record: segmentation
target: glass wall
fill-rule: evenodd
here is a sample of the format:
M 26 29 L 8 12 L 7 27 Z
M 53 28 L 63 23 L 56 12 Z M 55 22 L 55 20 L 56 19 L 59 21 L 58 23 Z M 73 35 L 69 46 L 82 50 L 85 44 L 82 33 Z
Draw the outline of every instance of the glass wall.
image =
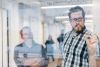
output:
M 24 27 L 27 26 L 31 28 L 32 29 L 33 37 L 34 41 L 42 45 L 43 45 L 43 38 L 42 40 L 43 36 L 42 37 L 43 33 L 43 29 L 41 21 L 41 17 L 40 14 L 41 16 L 40 4 L 39 2 L 33 3 L 25 1 L 27 2 L 25 3 L 24 4 L 25 0 L 23 3 L 19 1 L 11 1 L 5 0 L 2 2 L 2 6 L 4 10 L 2 10 L 2 12 L 0 14 L 3 14 L 1 15 L 0 16 L 3 16 L 0 19 L 2 19 L 3 22 L 1 22 L 0 32 L 3 32 L 1 33 L 0 33 L 0 37 L 3 39 L 0 39 L 0 44 L 2 44 L 0 48 L 1 48 L 1 56 L 2 54 L 1 59 L 2 59 L 1 61 L 3 64 L 4 65 L 0 67 L 17 67 L 17 66 L 14 61 L 14 49 L 17 44 L 18 46 L 18 44 L 23 42 L 23 40 L 21 39 L 19 31 Z
M 14 52 L 15 46 L 23 42 L 23 39 L 21 38 L 20 31 L 23 27 L 27 26 L 31 28 L 33 35 L 33 39 L 35 42 L 44 46 L 44 48 L 46 48 L 46 44 L 45 46 L 46 40 L 47 40 L 49 35 L 51 35 L 53 40 L 54 40 L 54 46 L 53 44 L 54 51 L 54 55 L 55 61 L 53 62 L 50 57 L 50 59 L 48 65 L 48 67 L 56 67 L 58 63 L 58 59 L 60 55 L 59 42 L 57 40 L 61 33 L 65 33 L 64 34 L 72 29 L 68 17 L 68 13 L 67 15 L 69 8 L 70 8 L 74 5 L 81 5 L 85 11 L 86 15 L 86 22 L 85 24 L 87 29 L 88 29 L 93 32 L 95 32 L 100 38 L 100 32 L 98 31 L 100 27 L 99 22 L 100 17 L 99 19 L 100 12 L 99 14 L 99 9 L 98 5 L 100 4 L 99 0 L 74 0 L 76 1 L 72 0 L 64 1 L 60 0 L 56 1 L 58 0 L 51 1 L 41 0 L 36 1 L 38 0 L 32 1 L 34 0 L 2 0 L 2 3 L 1 0 L 0 1 L 1 5 L 0 6 L 0 45 L 0 60 L 0 67 L 17 67 L 17 66 L 14 61 Z M 62 6 L 66 5 L 67 2 L 67 7 L 61 8 L 63 7 L 53 7 L 56 6 Z M 99 62 L 97 63 L 98 65 L 100 64 L 100 60 L 96 60 Z M 85 7 L 84 5 L 85 3 Z
M 1 54 L 0 59 L 1 59 L 0 62 L 1 63 L 0 66 L 2 67 L 2 55 L 3 57 L 2 52 L 2 33 L 0 33 L 0 45 L 1 43 L 0 48 L 0 56 Z M 1 8 L 0 10 L 0 32 L 2 32 L 2 29 L 1 24 L 2 26 L 1 19 Z
M 6 66 L 4 67 L 7 67 L 8 63 L 8 58 L 7 45 L 8 47 L 7 42 L 8 42 L 7 35 L 7 10 L 3 9 L 0 9 L 0 26 L 1 24 L 0 29 L 0 33 L 1 31 L 0 36 L 0 45 L 1 43 L 0 47 L 0 51 L 1 57 L 0 58 L 1 58 L 0 62 L 1 62 L 0 66 L 2 67 Z

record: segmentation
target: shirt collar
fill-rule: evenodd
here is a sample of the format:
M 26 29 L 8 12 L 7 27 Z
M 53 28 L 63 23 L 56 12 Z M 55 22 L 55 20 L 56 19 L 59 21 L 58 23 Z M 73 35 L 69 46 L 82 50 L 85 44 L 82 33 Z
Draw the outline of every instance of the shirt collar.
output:
M 32 46 L 35 45 L 34 39 L 32 42 Z M 22 46 L 26 46 L 25 42 L 21 43 L 24 45 Z
M 84 28 L 82 32 L 78 33 L 76 33 L 76 37 L 77 36 L 81 34 L 84 34 L 86 31 L 86 27 L 84 25 Z M 74 34 L 74 30 L 72 28 L 72 30 L 71 33 L 72 31 L 71 35 L 73 38 Z

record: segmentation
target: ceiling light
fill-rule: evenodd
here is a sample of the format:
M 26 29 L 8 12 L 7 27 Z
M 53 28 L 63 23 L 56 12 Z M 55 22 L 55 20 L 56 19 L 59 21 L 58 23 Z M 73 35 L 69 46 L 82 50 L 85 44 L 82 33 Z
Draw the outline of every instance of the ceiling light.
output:
M 56 8 L 63 8 L 70 7 L 79 6 L 84 7 L 89 6 L 93 6 L 93 4 L 84 4 L 82 5 L 71 5 L 59 6 L 49 6 L 41 7 L 41 9 L 45 9 Z
M 84 22 L 93 22 L 93 20 L 87 20 Z
M 88 22 L 93 22 L 93 20 L 86 20 L 85 22 L 87 23 Z M 69 21 L 63 21 L 63 23 L 69 23 Z
M 70 26 L 68 25 L 72 25 L 69 23 L 67 24 L 66 25 Z
M 58 16 L 54 18 L 58 19 L 67 18 L 70 18 L 67 16 Z M 85 17 L 87 18 L 92 17 L 94 16 L 92 15 L 86 15 Z
M 55 17 L 56 19 L 63 18 L 70 18 L 67 16 L 59 16 Z
M 93 15 L 87 15 L 84 17 L 93 17 Z

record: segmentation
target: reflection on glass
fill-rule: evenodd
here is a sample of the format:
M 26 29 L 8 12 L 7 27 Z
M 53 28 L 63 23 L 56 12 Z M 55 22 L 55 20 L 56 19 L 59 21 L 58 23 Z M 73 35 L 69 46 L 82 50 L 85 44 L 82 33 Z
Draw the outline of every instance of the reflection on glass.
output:
M 47 62 L 44 49 L 43 46 L 37 43 L 33 40 L 33 35 L 31 29 L 29 27 L 25 27 L 21 29 L 20 33 L 21 37 L 23 40 L 23 42 L 17 45 L 14 50 L 14 60 L 15 62 L 18 67 L 29 66 L 33 66 L 38 67 L 36 66 L 43 67 L 41 66 L 47 67 Z M 34 60 L 31 60 L 32 59 Z

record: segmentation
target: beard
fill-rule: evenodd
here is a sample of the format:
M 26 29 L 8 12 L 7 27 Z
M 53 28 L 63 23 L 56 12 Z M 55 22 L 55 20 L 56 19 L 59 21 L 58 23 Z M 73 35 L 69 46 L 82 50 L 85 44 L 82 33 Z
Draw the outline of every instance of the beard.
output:
M 76 33 L 82 33 L 84 31 L 85 27 L 80 25 L 78 25 L 72 28 L 74 29 Z

